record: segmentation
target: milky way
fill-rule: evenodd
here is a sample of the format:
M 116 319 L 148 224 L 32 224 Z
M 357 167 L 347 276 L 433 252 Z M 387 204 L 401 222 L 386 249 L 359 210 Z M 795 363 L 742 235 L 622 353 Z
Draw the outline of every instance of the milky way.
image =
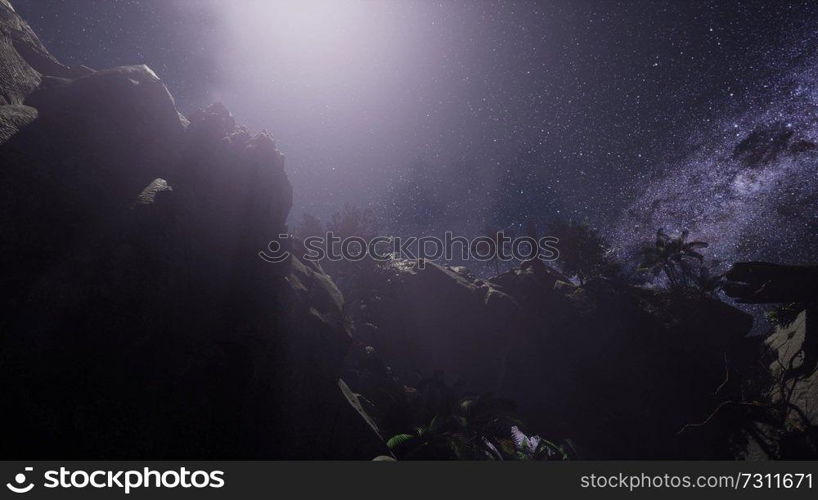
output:
M 643 192 L 625 212 L 611 232 L 613 240 L 619 242 L 623 252 L 633 251 L 661 227 L 674 232 L 688 227 L 693 237 L 711 243 L 707 253 L 714 267 L 721 269 L 735 261 L 760 260 L 798 264 L 815 262 L 818 255 L 818 107 L 818 65 L 813 61 L 767 85 L 763 85 L 744 107 L 744 111 L 725 116 L 708 127 L 691 134 L 688 143 L 680 149 L 688 149 L 687 154 L 663 167 L 663 176 L 647 184 Z
M 165 80 L 185 113 L 220 99 L 251 129 L 270 128 L 287 157 L 287 171 L 296 191 L 292 223 L 305 211 L 326 219 L 346 203 L 373 208 L 384 226 L 399 232 L 412 232 L 418 224 L 464 233 L 490 226 L 524 228 L 528 218 L 587 220 L 601 229 L 624 256 L 651 240 L 659 226 L 671 231 L 689 227 L 693 236 L 711 242 L 707 257 L 720 270 L 736 260 L 762 259 L 795 263 L 816 262 L 816 160 L 818 96 L 814 27 L 818 14 L 817 2 L 641 1 L 497 1 L 389 2 L 341 12 L 297 12 L 281 1 L 127 0 L 52 1 L 16 0 L 15 5 L 55 55 L 67 63 L 103 67 L 146 62 Z

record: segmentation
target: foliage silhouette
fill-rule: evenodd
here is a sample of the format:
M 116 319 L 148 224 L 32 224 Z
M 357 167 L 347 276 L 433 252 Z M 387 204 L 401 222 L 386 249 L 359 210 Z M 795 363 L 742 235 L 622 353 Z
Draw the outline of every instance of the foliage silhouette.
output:
M 597 230 L 586 223 L 577 223 L 573 221 L 558 221 L 551 228 L 552 235 L 559 239 L 557 245 L 560 254 L 558 259 L 561 269 L 566 275 L 577 278 L 581 286 L 589 279 L 596 277 L 610 277 L 618 273 L 619 267 L 611 256 L 611 250 Z
M 701 241 L 687 241 L 690 232 L 685 229 L 676 237 L 669 236 L 663 229 L 658 229 L 654 245 L 646 245 L 641 251 L 641 257 L 640 270 L 649 272 L 656 276 L 663 272 L 672 287 L 686 287 L 696 283 L 697 273 L 700 273 L 705 258 L 698 250 L 708 247 L 708 243 Z
M 415 426 L 412 432 L 402 432 L 393 436 L 387 441 L 387 445 L 399 459 L 511 460 L 535 460 L 568 459 L 568 453 L 561 447 L 538 436 L 527 436 L 519 429 L 524 426 L 515 416 L 516 405 L 511 401 L 495 397 L 487 393 L 479 396 L 459 397 L 456 389 L 445 384 L 442 372 L 437 372 L 432 377 L 421 380 L 415 392 L 414 403 L 417 416 L 428 418 L 421 424 Z

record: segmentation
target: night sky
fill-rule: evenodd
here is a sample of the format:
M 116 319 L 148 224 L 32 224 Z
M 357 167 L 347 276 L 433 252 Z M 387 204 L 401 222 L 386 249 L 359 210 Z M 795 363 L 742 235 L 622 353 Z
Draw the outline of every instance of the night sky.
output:
M 324 217 L 348 203 L 373 208 L 385 226 L 394 231 L 396 203 L 416 208 L 415 221 L 428 218 L 427 230 L 475 231 L 486 225 L 523 225 L 528 217 L 588 219 L 624 251 L 651 237 L 660 225 L 672 230 L 689 227 L 695 236 L 711 241 L 714 260 L 767 259 L 796 262 L 816 260 L 816 159 L 812 152 L 771 154 L 760 164 L 748 165 L 735 156 L 735 148 L 754 131 L 769 135 L 792 129 L 790 141 L 818 142 L 815 45 L 817 2 L 567 1 L 534 2 L 442 1 L 324 2 L 304 8 L 304 3 L 192 0 L 17 0 L 12 2 L 60 61 L 99 68 L 146 62 L 164 79 L 185 113 L 218 99 L 252 130 L 270 129 L 287 158 L 287 168 L 297 196 L 292 220 L 305 211 Z M 411 192 L 437 192 L 434 210 L 411 198 Z

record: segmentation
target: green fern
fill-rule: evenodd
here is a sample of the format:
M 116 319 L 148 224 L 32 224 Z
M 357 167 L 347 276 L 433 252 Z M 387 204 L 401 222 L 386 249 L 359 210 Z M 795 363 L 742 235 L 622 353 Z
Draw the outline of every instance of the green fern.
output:
M 386 443 L 388 448 L 392 450 L 417 437 L 411 434 L 399 434 L 390 438 Z

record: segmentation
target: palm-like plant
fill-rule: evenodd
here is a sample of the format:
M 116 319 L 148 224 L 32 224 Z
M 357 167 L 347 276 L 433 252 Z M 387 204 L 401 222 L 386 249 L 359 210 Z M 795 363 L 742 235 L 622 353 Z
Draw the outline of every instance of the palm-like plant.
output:
M 708 243 L 701 241 L 687 241 L 690 232 L 685 229 L 676 237 L 669 236 L 663 229 L 658 229 L 655 244 L 643 248 L 641 254 L 642 259 L 639 270 L 649 271 L 656 275 L 664 272 L 671 286 L 688 286 L 691 280 L 695 275 L 695 269 L 691 264 L 692 260 L 698 262 L 700 267 L 705 257 L 698 250 L 708 247 Z

